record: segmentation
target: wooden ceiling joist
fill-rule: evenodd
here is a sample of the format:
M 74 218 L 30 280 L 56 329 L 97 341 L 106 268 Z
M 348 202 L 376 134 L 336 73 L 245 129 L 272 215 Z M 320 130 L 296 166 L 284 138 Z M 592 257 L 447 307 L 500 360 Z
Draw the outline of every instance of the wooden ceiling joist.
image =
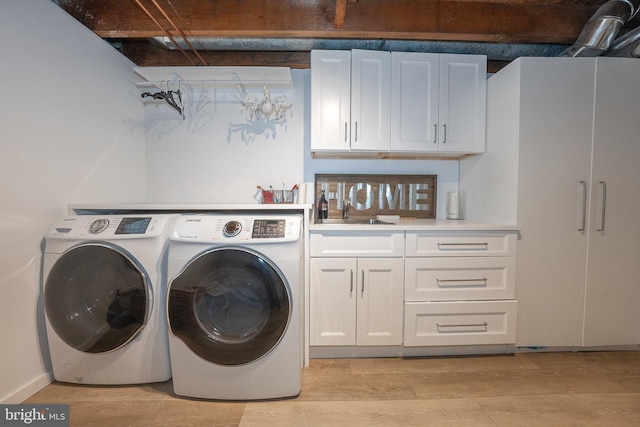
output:
M 242 0 L 231 2 L 213 2 L 209 0 L 195 0 L 187 2 L 171 2 L 180 17 L 180 26 L 189 36 L 210 37 L 256 36 L 275 37 L 318 37 L 324 34 L 330 38 L 345 36 L 375 38 L 379 35 L 400 38 L 417 34 L 439 34 L 441 39 L 474 41 L 500 38 L 505 41 L 552 43 L 572 43 L 590 17 L 605 0 L 562 1 L 558 0 L 447 0 L 369 0 L 357 2 L 348 19 L 344 19 L 351 0 L 323 0 L 311 1 L 289 0 Z M 105 2 L 101 0 L 58 0 L 62 7 L 101 37 L 126 39 L 165 36 L 164 32 L 133 2 Z M 342 17 L 344 31 L 334 29 L 337 14 Z M 156 19 L 166 28 L 172 27 L 159 13 Z M 335 11 L 336 5 L 345 5 L 345 12 L 327 14 Z M 159 4 L 166 5 L 168 0 L 157 0 Z M 140 0 L 150 5 L 149 0 Z
M 334 26 L 337 29 L 341 29 L 344 27 L 346 12 L 346 8 L 347 0 L 336 0 L 336 10 Z
M 165 65 L 177 65 L 172 61 L 189 62 L 186 56 L 180 59 L 172 52 L 163 52 L 163 48 L 152 45 L 148 38 L 171 36 L 177 38 L 187 37 L 290 39 L 321 38 L 325 39 L 414 40 L 465 42 L 572 44 L 577 38 L 588 19 L 606 0 L 366 0 L 239 0 L 231 2 L 204 0 L 177 1 L 167 0 L 141 0 L 122 2 L 106 2 L 102 0 L 55 0 L 61 7 L 99 36 L 107 40 L 117 41 L 123 52 L 142 52 L 145 60 L 159 62 L 166 61 Z M 195 49 L 186 50 L 190 60 L 199 62 L 198 53 L 208 65 L 213 65 L 207 50 L 198 48 L 198 44 L 194 42 Z M 240 58 L 250 62 L 256 53 L 237 53 L 225 52 L 231 60 Z M 154 14 L 155 23 L 137 3 L 141 3 Z M 283 54 L 273 54 L 274 61 L 283 61 Z M 131 60 L 140 65 L 141 58 L 129 56 Z M 257 61 L 268 61 L 268 52 Z M 215 53 L 218 60 L 222 58 L 222 53 Z M 160 14 L 156 5 L 166 12 Z

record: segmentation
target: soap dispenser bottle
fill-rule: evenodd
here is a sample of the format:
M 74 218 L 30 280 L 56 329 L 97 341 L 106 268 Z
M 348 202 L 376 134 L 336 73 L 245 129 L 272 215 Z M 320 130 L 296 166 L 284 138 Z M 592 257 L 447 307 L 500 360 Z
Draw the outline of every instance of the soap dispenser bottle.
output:
M 326 199 L 324 190 L 322 190 L 320 198 L 318 201 L 317 208 L 317 218 L 319 222 L 322 222 L 322 220 L 328 218 L 328 202 Z

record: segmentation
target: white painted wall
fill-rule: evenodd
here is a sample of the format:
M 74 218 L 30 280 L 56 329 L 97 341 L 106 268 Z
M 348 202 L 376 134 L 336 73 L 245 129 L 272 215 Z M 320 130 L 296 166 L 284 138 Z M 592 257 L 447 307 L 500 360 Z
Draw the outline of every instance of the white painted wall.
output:
M 437 217 L 445 218 L 445 191 L 458 189 L 458 161 L 392 160 L 356 160 L 312 159 L 310 152 L 310 70 L 292 70 L 294 88 L 286 91 L 272 91 L 272 97 L 285 94 L 293 105 L 293 117 L 288 117 L 286 126 L 276 125 L 267 128 L 263 122 L 249 123 L 242 114 L 238 92 L 234 90 L 205 90 L 208 104 L 197 113 L 202 89 L 194 89 L 187 103 L 185 121 L 163 101 L 147 103 L 147 140 L 148 200 L 157 203 L 255 203 L 256 184 L 281 189 L 284 182 L 286 189 L 299 182 L 313 182 L 315 173 L 438 174 Z M 255 95 L 262 95 L 260 90 L 254 91 Z M 181 88 L 190 94 L 189 89 Z
M 0 5 L 0 46 L 2 94 L 0 107 L 0 251 L 0 403 L 17 403 L 48 383 L 50 370 L 41 306 L 41 247 L 44 234 L 54 220 L 65 213 L 68 203 L 103 202 L 142 202 L 145 196 L 145 165 L 144 110 L 133 82 L 132 63 L 48 0 L 8 0 Z
M 290 188 L 295 182 L 312 181 L 315 173 L 411 173 L 438 174 L 438 217 L 444 217 L 444 191 L 458 187 L 458 161 L 412 161 L 312 160 L 309 153 L 310 89 L 308 70 L 293 70 L 294 88 L 286 91 L 273 91 L 272 96 L 286 94 L 293 103 L 293 113 L 286 125 L 269 127 L 249 123 L 241 113 L 237 93 L 220 91 L 207 93 L 212 100 L 197 112 L 200 92 L 193 93 L 194 118 L 183 121 L 177 113 L 161 103 L 147 103 L 146 109 L 134 84 L 141 79 L 132 70 L 133 64 L 48 0 L 13 0 L 3 3 L 0 12 L 0 56 L 3 60 L 0 79 L 4 84 L 0 115 L 2 134 L 0 141 L 0 262 L 0 339 L 2 343 L 0 371 L 0 402 L 16 404 L 51 381 L 41 300 L 41 263 L 43 236 L 56 218 L 65 214 L 68 203 L 254 203 L 256 185 Z
M 241 92 L 236 89 L 208 89 L 181 87 L 186 96 L 185 109 L 185 119 L 163 101 L 147 101 L 146 116 L 147 141 L 148 201 L 159 203 L 259 203 L 254 197 L 257 186 L 272 186 L 276 189 L 282 189 L 283 182 L 287 190 L 303 179 L 304 116 L 304 73 L 293 70 L 294 87 L 290 89 L 271 89 L 271 100 L 284 95 L 293 104 L 292 115 L 288 114 L 286 122 L 250 120 L 247 112 L 241 113 Z M 263 98 L 262 89 L 247 89 L 252 96 Z

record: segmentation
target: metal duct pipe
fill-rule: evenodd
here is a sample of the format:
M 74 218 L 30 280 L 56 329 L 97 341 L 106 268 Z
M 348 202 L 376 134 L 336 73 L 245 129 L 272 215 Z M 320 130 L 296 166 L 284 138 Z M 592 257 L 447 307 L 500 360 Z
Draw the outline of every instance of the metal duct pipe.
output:
M 640 57 L 640 27 L 637 27 L 615 40 L 612 44 L 610 48 L 605 54 L 605 56 L 630 57 L 634 57 L 636 58 Z
M 636 14 L 640 5 L 640 0 L 610 0 L 599 8 L 596 12 L 588 21 L 579 36 L 576 42 L 570 47 L 559 54 L 558 56 L 570 57 L 583 56 L 592 57 L 601 55 L 608 50 L 614 40 L 617 36 L 624 25 L 628 21 Z

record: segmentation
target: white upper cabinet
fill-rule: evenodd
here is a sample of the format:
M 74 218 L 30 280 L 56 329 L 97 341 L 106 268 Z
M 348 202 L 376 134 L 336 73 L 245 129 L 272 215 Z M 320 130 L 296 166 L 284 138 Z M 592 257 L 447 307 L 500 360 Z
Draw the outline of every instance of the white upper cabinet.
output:
M 312 131 L 311 146 L 312 150 L 354 150 L 389 151 L 390 119 L 389 111 L 390 101 L 391 58 L 389 52 L 357 50 L 349 51 L 321 51 L 313 50 L 311 55 L 312 119 Z
M 391 151 L 401 151 L 421 153 L 435 152 L 458 153 L 483 153 L 485 146 L 486 85 L 486 56 L 472 55 L 437 54 L 392 52 L 391 125 Z
M 346 150 L 350 149 L 351 69 L 351 51 L 311 51 L 311 90 L 312 94 L 311 139 L 311 149 L 316 150 L 320 149 L 329 150 Z
M 392 52 L 392 123 L 391 150 L 424 152 L 429 151 L 438 151 L 438 117 L 439 67 L 439 54 Z
M 377 150 L 388 151 L 390 146 L 390 95 L 391 73 L 391 52 L 356 50 L 352 50 L 351 89 L 351 150 Z
M 331 51 L 313 50 L 311 54 L 311 89 L 312 93 L 311 120 L 311 148 L 314 153 L 372 153 L 435 154 L 450 153 L 456 155 L 483 153 L 485 144 L 486 84 L 486 56 L 390 52 L 361 50 L 343 51 Z

